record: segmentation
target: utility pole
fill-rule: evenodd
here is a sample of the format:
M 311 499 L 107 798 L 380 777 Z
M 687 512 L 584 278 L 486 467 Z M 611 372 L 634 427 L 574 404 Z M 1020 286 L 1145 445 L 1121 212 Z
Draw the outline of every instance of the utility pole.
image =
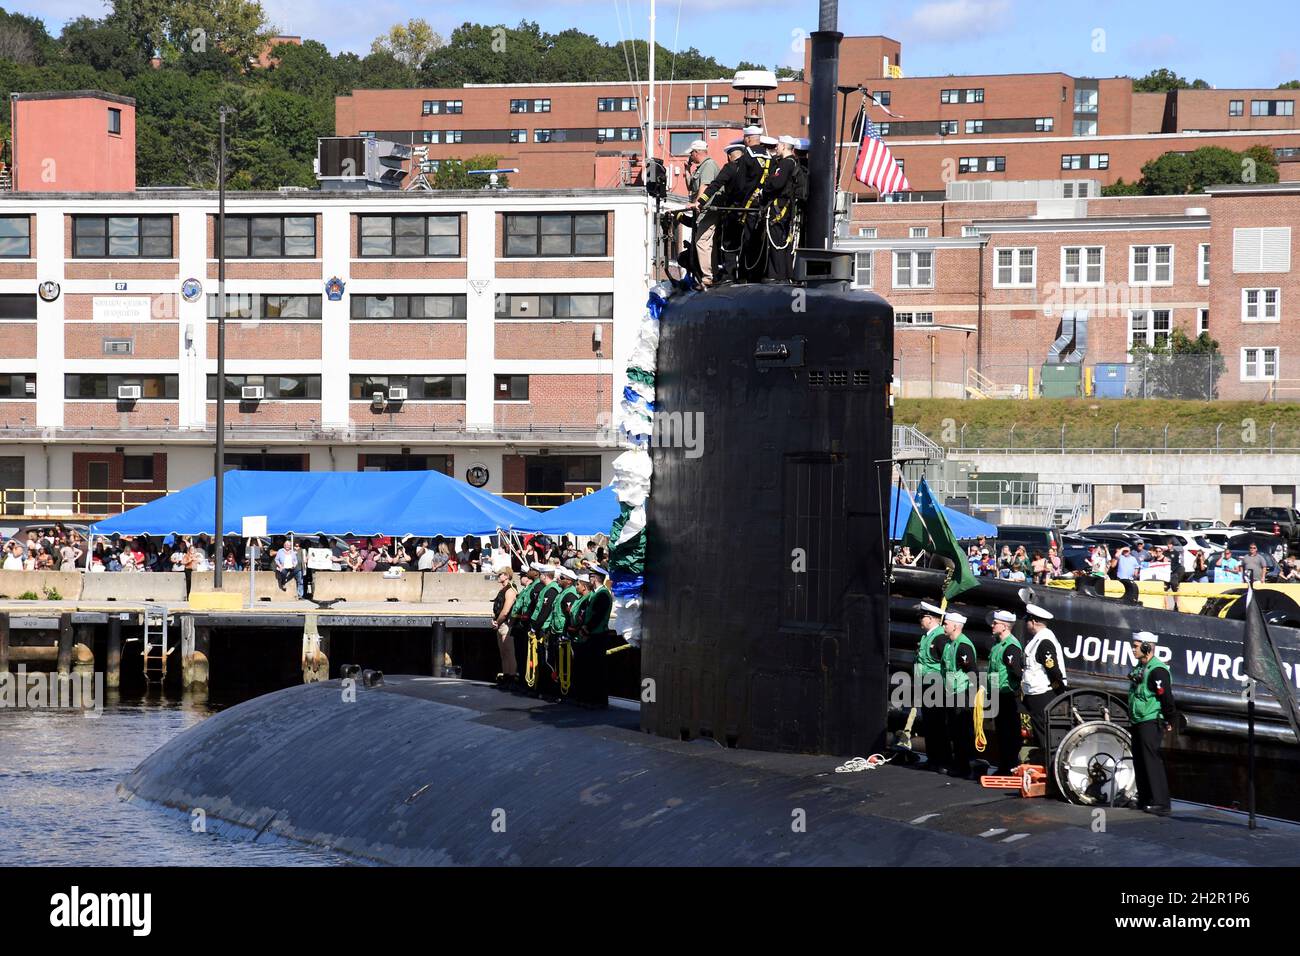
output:
M 218 162 L 218 193 L 219 207 L 215 233 L 218 262 L 217 371 L 216 436 L 214 458 L 215 500 L 214 577 L 214 590 L 221 590 L 224 560 L 223 513 L 224 493 L 225 369 L 225 324 L 227 305 L 225 288 L 226 276 L 226 257 L 224 248 L 226 123 L 228 115 L 234 110 L 223 104 L 219 109 L 220 131 Z

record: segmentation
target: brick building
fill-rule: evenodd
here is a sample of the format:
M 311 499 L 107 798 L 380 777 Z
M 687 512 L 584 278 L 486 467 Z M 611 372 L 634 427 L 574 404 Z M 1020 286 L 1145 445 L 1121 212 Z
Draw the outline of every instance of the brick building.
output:
M 461 478 L 486 476 L 486 488 L 540 505 L 608 482 L 616 447 L 607 432 L 646 293 L 645 193 L 626 190 L 230 193 L 227 198 L 227 465 L 241 468 L 334 470 L 436 468 Z M 210 476 L 218 384 L 215 374 L 218 311 L 214 192 L 152 190 L 126 193 L 8 193 L 0 196 L 0 484 L 4 513 L 113 511 Z
M 1075 365 L 1081 368 L 1079 394 L 1097 390 L 1097 367 L 1128 365 L 1133 345 L 1160 345 L 1179 327 L 1191 338 L 1205 331 L 1218 341 L 1226 364 L 1220 376 L 1188 359 L 1189 396 L 1243 399 L 1296 398 L 1300 393 L 1299 336 L 1285 330 L 1298 323 L 1292 307 L 1300 293 L 1290 270 L 1300 216 L 1300 183 L 1212 187 L 1206 195 L 853 204 L 850 234 L 840 245 L 857 251 L 857 284 L 889 299 L 896 313 L 896 372 L 904 396 L 955 397 L 980 393 L 1013 394 L 1040 388 L 1045 366 Z M 1210 377 L 1202 390 L 1195 367 Z M 1131 367 L 1107 373 L 1131 378 Z
M 842 43 L 839 84 L 867 86 L 880 103 L 869 112 L 905 168 L 913 190 L 924 198 L 942 195 L 948 183 L 967 179 L 1021 181 L 1086 176 L 1103 184 L 1139 179 L 1142 165 L 1165 152 L 1220 146 L 1240 151 L 1259 142 L 1277 151 L 1284 179 L 1300 178 L 1300 134 L 1295 107 L 1300 92 L 1288 90 L 1180 90 L 1167 93 L 1137 93 L 1128 78 L 1091 78 L 1052 73 L 925 77 L 904 75 L 901 43 L 886 37 L 846 37 Z M 425 147 L 431 162 L 490 153 L 520 170 L 511 183 L 527 187 L 602 187 L 626 184 L 637 157 L 644 153 L 646 83 L 598 83 L 470 85 L 443 89 L 359 90 L 336 99 L 336 134 L 366 134 Z M 678 175 L 688 142 L 701 136 L 720 147 L 733 137 L 746 112 L 729 79 L 656 83 L 656 155 L 674 157 Z M 784 80 L 764 96 L 766 124 L 771 132 L 807 136 L 809 94 L 807 61 L 802 80 Z M 841 146 L 851 160 L 856 141 Z M 871 193 L 846 177 L 855 192 Z

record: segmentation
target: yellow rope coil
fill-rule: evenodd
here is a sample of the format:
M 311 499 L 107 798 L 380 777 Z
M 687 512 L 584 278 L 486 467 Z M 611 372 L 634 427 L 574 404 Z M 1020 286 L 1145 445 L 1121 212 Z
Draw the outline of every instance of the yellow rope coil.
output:
M 974 730 L 974 740 L 975 750 L 981 754 L 985 751 L 987 742 L 984 730 L 984 688 L 980 687 L 977 691 L 973 710 Z
M 525 681 L 528 687 L 535 687 L 537 680 L 538 654 L 538 641 L 536 635 L 534 634 L 529 636 L 528 647 L 525 671 Z

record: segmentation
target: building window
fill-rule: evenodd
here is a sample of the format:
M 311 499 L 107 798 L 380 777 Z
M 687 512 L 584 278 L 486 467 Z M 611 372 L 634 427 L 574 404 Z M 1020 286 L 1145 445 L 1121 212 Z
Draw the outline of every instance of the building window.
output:
M 1172 284 L 1172 245 L 1161 245 L 1157 246 L 1131 246 L 1130 282 L 1134 284 L 1143 284 L 1166 285 Z
M 933 312 L 895 312 L 894 317 L 894 323 L 897 325 L 932 325 L 934 321 Z
M 66 374 L 64 378 L 65 390 L 65 399 L 75 400 L 88 399 L 117 399 L 119 386 L 137 386 L 141 388 L 141 398 L 145 400 L 177 400 L 179 391 L 179 376 L 174 374 L 155 375 L 147 374 Z
M 887 122 L 877 124 L 877 133 L 882 138 L 888 137 L 890 134 L 890 130 L 891 124 Z
M 693 110 L 703 110 L 707 108 L 707 100 L 705 96 L 701 95 L 687 96 L 687 107 L 688 111 Z
M 529 396 L 529 377 L 525 375 L 496 375 L 494 379 L 494 400 L 499 401 L 527 401 Z
M 1278 379 L 1279 350 L 1275 347 L 1265 347 L 1263 348 L 1242 348 L 1242 356 L 1241 377 L 1242 381 L 1269 381 Z
M 998 287 L 1033 287 L 1036 281 L 1036 249 L 1032 247 L 1026 248 L 1000 248 L 996 250 L 996 270 L 993 284 Z
M 227 215 L 225 223 L 224 249 L 228 258 L 313 258 L 316 254 L 316 216 L 231 216 Z
M 548 98 L 532 99 L 532 112 L 539 113 L 547 113 L 551 112 L 551 100 Z
M 877 238 L 878 231 L 877 227 L 858 227 L 858 237 L 873 239 Z
M 1242 321 L 1275 323 L 1280 321 L 1280 288 L 1250 288 L 1242 290 Z
M 1210 244 L 1204 243 L 1198 246 L 1198 285 L 1208 285 L 1210 281 Z
M 225 318 L 246 321 L 257 321 L 265 319 L 321 319 L 322 296 L 309 294 L 266 294 L 226 293 Z M 207 318 L 213 321 L 219 317 L 219 295 L 212 293 L 207 296 Z
M 597 99 L 597 108 L 599 112 L 616 111 L 636 111 L 638 108 L 638 97 L 603 97 Z
M 987 172 L 1005 172 L 1005 157 L 1000 155 L 995 157 L 963 157 L 959 159 L 958 173 Z
M 465 319 L 467 314 L 466 294 L 354 294 L 350 296 L 351 319 Z
M 602 257 L 606 255 L 606 213 L 599 212 L 577 214 L 504 214 L 505 250 L 505 257 Z
M 716 110 L 729 103 L 729 95 L 709 95 L 709 108 L 712 110 Z
M 795 103 L 795 93 L 779 93 L 777 97 L 777 103 Z
M 1284 273 L 1290 271 L 1291 230 L 1289 226 L 1274 227 L 1233 228 L 1233 273 Z
M 981 134 L 984 130 L 984 120 L 965 120 L 965 134 Z
M 1035 132 L 1050 132 L 1054 130 L 1054 117 L 1042 117 L 1035 119 Z
M 171 258 L 173 251 L 172 216 L 73 216 L 73 254 L 75 258 Z
M 358 252 L 361 257 L 401 257 L 414 258 L 437 257 L 455 257 L 460 255 L 460 215 L 360 215 L 358 231 Z
M 534 143 L 544 143 L 551 142 L 553 130 L 548 129 L 534 129 Z
M 1094 169 L 1104 170 L 1109 168 L 1109 155 L 1105 153 L 1101 154 L 1088 154 L 1088 169 Z
M 33 399 L 36 395 L 36 375 L 20 373 L 0 373 L 0 399 Z
M 123 455 L 123 480 L 135 482 L 152 482 L 154 478 L 154 457 L 150 455 Z
M 944 120 L 939 122 L 939 135 L 954 135 L 958 133 L 959 128 L 957 120 Z
M 319 400 L 321 396 L 321 374 L 295 375 L 227 374 L 224 395 L 225 399 L 242 399 L 242 388 L 246 386 L 261 386 L 264 390 L 264 398 L 286 400 Z M 217 400 L 217 376 L 210 373 L 207 377 L 207 400 Z
M 962 225 L 962 237 L 969 238 L 977 237 L 981 234 L 979 228 L 973 225 Z
M 909 228 L 909 237 L 913 239 L 924 238 L 928 238 L 928 227 L 920 226 L 915 226 Z
M 954 104 L 960 102 L 960 91 L 952 89 L 942 89 L 940 100 L 941 104 Z
M 1294 116 L 1294 100 L 1287 100 L 1252 100 L 1251 116 Z
M 933 251 L 928 251 L 895 252 L 895 288 L 933 288 Z
M 1097 120 L 1082 120 L 1076 119 L 1073 123 L 1073 135 L 1081 137 L 1097 136 Z
M 1096 113 L 1098 110 L 1098 99 L 1099 91 L 1095 89 L 1076 89 L 1074 99 L 1074 113 Z
M 31 243 L 30 236 L 31 218 L 27 216 L 0 217 L 0 257 L 7 258 L 31 258 Z
M 1228 111 L 1228 115 L 1232 117 L 1240 117 L 1244 115 L 1244 101 L 1239 99 L 1229 100 Z
M 581 293 L 567 294 L 545 293 L 541 294 L 501 294 L 495 297 L 496 318 L 572 318 L 576 319 L 613 318 L 613 293 Z
M 887 107 L 891 105 L 891 101 L 892 95 L 891 91 L 876 91 L 871 94 L 873 100 L 877 105 Z
M 1130 351 L 1134 346 L 1148 346 L 1161 349 L 1167 344 L 1171 330 L 1171 310 L 1135 310 L 1130 313 L 1129 340 Z
M 1078 170 L 1083 168 L 1083 158 L 1082 154 L 1064 154 L 1061 158 L 1061 170 Z
M 984 103 L 984 89 L 980 88 L 978 89 L 966 89 L 964 101 L 967 103 Z
M 1062 285 L 1097 285 L 1102 283 L 1104 278 L 1104 248 L 1097 246 L 1091 247 L 1062 247 Z
M 871 288 L 874 259 L 874 253 L 870 251 L 858 251 L 855 255 L 855 286 L 862 288 Z
M 110 134 L 117 135 L 121 135 L 121 110 L 114 108 L 108 108 L 107 127 Z
M 511 113 L 525 113 L 530 112 L 530 101 L 526 99 L 510 99 L 509 109 Z
M 350 375 L 349 380 L 349 399 L 355 401 L 372 401 L 375 393 L 380 391 L 387 400 L 389 387 L 401 387 L 407 390 L 407 401 L 464 401 L 466 392 L 466 376 L 462 374 L 446 375 Z
M 528 141 L 528 129 L 511 129 L 509 136 L 509 141 L 512 143 L 524 143 Z
M 1197 336 L 1208 335 L 1209 331 L 1209 307 L 1200 307 L 1198 313 Z

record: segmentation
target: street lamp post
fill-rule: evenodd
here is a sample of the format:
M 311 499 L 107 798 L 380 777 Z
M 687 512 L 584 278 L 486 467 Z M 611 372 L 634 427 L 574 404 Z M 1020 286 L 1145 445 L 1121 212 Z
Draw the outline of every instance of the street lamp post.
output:
M 218 191 L 219 207 L 215 233 L 218 264 L 217 369 L 216 437 L 214 459 L 215 497 L 214 588 L 219 591 L 222 586 L 224 539 L 223 535 L 225 407 L 225 379 L 226 257 L 224 248 L 226 123 L 228 115 L 234 111 L 230 107 L 223 105 L 219 108 L 220 134 L 218 161 Z

